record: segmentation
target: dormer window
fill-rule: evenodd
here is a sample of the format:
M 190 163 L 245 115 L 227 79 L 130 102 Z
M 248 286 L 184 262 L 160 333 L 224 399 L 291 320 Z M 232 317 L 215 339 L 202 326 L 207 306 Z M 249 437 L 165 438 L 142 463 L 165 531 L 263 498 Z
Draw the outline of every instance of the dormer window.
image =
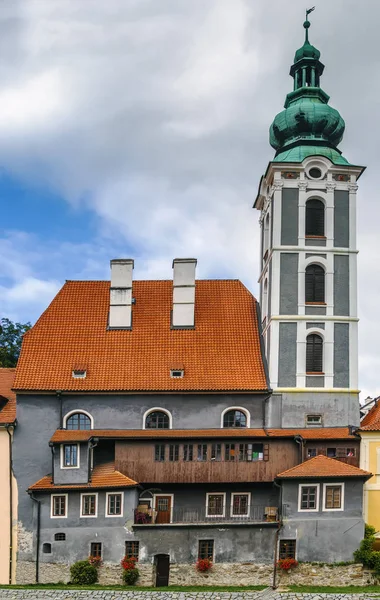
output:
M 184 376 L 184 370 L 182 369 L 171 369 L 170 372 L 170 377 L 173 378 L 183 378 Z
M 73 369 L 72 373 L 72 377 L 78 379 L 82 379 L 86 378 L 87 371 L 84 369 Z

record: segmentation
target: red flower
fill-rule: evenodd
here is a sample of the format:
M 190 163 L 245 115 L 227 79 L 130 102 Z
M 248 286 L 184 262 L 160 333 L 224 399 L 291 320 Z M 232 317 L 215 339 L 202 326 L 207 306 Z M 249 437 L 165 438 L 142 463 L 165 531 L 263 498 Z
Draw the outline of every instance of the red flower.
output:
M 198 559 L 196 565 L 197 570 L 201 572 L 205 572 L 211 569 L 213 565 L 211 560 L 206 558 L 207 559 Z
M 286 559 L 282 559 L 278 560 L 277 565 L 281 569 L 286 571 L 292 568 L 294 568 L 298 566 L 298 562 L 296 559 L 292 558 L 284 558 Z
M 136 568 L 136 565 L 137 559 L 133 557 L 129 557 L 125 556 L 121 561 L 121 565 L 124 570 L 131 570 Z
M 96 567 L 100 567 L 102 564 L 102 558 L 99 556 L 94 556 L 90 555 L 88 558 L 88 562 L 92 565 Z

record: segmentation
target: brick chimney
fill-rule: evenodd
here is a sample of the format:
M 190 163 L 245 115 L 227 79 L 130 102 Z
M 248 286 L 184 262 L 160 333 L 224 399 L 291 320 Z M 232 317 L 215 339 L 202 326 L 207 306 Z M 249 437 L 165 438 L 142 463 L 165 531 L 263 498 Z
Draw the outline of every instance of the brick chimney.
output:
M 110 303 L 109 318 L 109 329 L 132 329 L 132 273 L 134 266 L 134 261 L 131 259 L 115 259 L 110 261 L 111 271 Z
M 173 301 L 172 324 L 172 328 L 191 328 L 195 326 L 195 272 L 197 260 L 193 258 L 177 258 L 173 260 Z

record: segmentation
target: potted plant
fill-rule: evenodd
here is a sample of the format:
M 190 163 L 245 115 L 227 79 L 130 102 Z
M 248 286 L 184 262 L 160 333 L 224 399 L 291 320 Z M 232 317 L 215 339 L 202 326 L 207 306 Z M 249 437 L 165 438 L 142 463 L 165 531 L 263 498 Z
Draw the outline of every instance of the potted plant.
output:
M 205 559 L 198 559 L 196 563 L 196 569 L 200 572 L 207 572 L 212 568 L 213 564 L 211 560 L 207 558 L 203 558 Z

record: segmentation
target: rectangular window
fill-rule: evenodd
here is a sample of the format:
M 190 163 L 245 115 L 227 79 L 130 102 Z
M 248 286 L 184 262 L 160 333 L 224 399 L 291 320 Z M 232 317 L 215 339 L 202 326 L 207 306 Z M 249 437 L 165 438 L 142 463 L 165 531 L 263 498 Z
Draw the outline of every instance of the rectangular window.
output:
M 237 494 L 239 493 L 232 493 L 231 498 L 231 516 L 248 516 L 250 507 L 250 493 Z
M 322 425 L 322 416 L 320 415 L 307 415 L 306 418 L 306 422 L 307 426 L 317 426 Z
M 193 461 L 193 444 L 184 444 L 184 458 L 183 456 L 184 461 Z
M 198 461 L 207 461 L 207 444 L 198 444 Z
M 54 517 L 66 517 L 67 515 L 67 495 L 65 494 L 63 495 L 52 495 L 52 498 L 51 503 L 52 501 L 51 510 L 51 516 Z
M 213 560 L 214 550 L 214 540 L 199 540 L 198 553 L 198 559 L 206 559 Z
M 327 448 L 327 457 L 334 458 L 336 457 L 336 448 L 330 447 L 331 448 Z
M 155 461 L 161 462 L 165 461 L 165 444 L 156 444 L 155 447 Z
M 307 451 L 307 458 L 312 458 L 316 456 L 317 456 L 317 449 L 315 448 L 308 448 Z
M 310 486 L 304 485 L 300 485 L 300 489 L 299 494 L 300 494 L 299 503 L 299 510 L 318 511 L 318 507 L 319 485 L 311 485 Z
M 78 444 L 63 444 L 63 455 L 62 466 L 66 468 L 69 467 L 78 467 Z
M 294 539 L 290 540 L 282 539 L 284 540 L 280 540 L 279 547 L 279 559 L 294 558 L 295 560 L 296 556 L 296 540 Z
M 96 494 L 81 494 L 81 517 L 88 516 L 97 516 L 97 498 Z
M 343 494 L 344 484 L 324 484 L 324 510 L 343 510 Z
M 356 449 L 354 448 L 347 448 L 346 451 L 346 457 L 355 457 L 356 455 Z
M 125 544 L 125 556 L 128 558 L 135 558 L 137 561 L 139 558 L 139 541 L 126 541 Z
M 225 516 L 225 493 L 221 493 L 217 494 L 208 493 L 206 497 L 207 498 L 206 511 L 206 516 L 208 517 Z
M 228 443 L 226 444 L 225 445 L 225 461 L 234 461 L 235 459 L 235 444 L 233 443 Z
M 122 493 L 107 493 L 107 516 L 122 516 L 123 508 L 123 497 Z
M 102 557 L 102 544 L 99 542 L 95 542 L 97 543 L 91 543 L 90 548 L 90 555 L 94 557 Z
M 211 447 L 211 460 L 216 461 L 221 461 L 221 444 L 219 443 L 213 443 Z
M 169 461 L 178 461 L 179 459 L 179 444 L 170 444 L 169 449 Z

